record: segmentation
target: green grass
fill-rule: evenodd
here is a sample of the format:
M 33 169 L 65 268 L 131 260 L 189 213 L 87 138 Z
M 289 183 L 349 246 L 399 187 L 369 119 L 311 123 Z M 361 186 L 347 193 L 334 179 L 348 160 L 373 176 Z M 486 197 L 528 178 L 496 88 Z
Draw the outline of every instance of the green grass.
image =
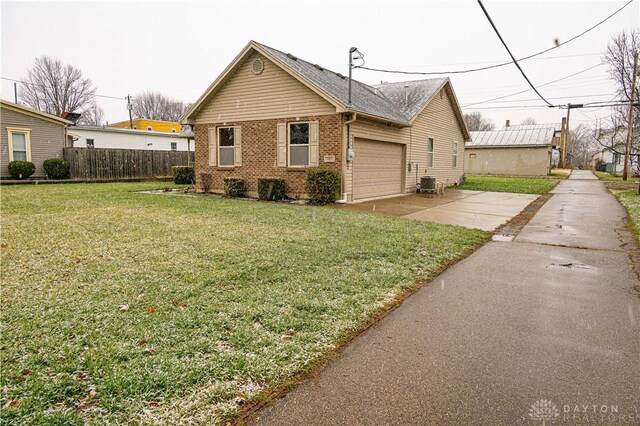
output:
M 545 194 L 555 187 L 561 178 L 557 176 L 541 177 L 498 176 L 489 176 L 469 175 L 463 184 L 452 188 L 458 189 L 482 191 L 505 192 L 533 194 Z
M 622 175 L 613 175 L 607 172 L 595 171 L 596 176 L 601 180 L 609 182 L 623 182 L 622 177 Z M 630 174 L 627 181 L 630 182 L 640 182 L 640 178 L 638 177 L 632 177 Z
M 632 227 L 635 233 L 637 239 L 640 241 L 640 196 L 637 189 L 633 190 L 621 191 L 615 191 L 614 193 L 621 203 L 626 209 L 628 213 Z
M 261 397 L 265 390 L 277 388 L 298 373 L 308 371 L 340 341 L 388 306 L 399 295 L 461 257 L 489 237 L 487 232 L 325 208 L 194 196 L 186 197 L 137 193 L 142 189 L 163 188 L 165 183 L 92 184 L 2 187 L 1 310 L 1 424 L 215 424 L 235 416 L 244 401 Z

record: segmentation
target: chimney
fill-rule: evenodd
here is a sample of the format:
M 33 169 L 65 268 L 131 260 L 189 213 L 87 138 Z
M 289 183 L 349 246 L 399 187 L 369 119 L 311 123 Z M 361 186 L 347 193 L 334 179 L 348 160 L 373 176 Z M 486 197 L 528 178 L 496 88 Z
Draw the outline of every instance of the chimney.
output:
M 507 119 L 505 124 L 505 128 L 511 127 L 510 126 L 510 120 Z
M 409 85 L 404 85 L 405 93 L 405 106 L 408 106 L 409 97 L 409 93 L 408 91 Z

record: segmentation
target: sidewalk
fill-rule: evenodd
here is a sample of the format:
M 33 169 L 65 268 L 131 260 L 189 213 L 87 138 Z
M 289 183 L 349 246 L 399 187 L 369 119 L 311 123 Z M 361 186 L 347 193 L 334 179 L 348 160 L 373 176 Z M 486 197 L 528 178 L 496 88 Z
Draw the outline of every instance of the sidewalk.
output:
M 549 201 L 512 242 L 491 242 L 435 279 L 378 324 L 359 337 L 316 378 L 307 381 L 263 412 L 256 422 L 261 425 L 412 424 L 538 424 L 555 419 L 555 424 L 637 424 L 640 420 L 640 300 L 634 287 L 639 285 L 623 246 L 633 241 L 626 227 L 624 210 L 591 172 L 574 171 L 571 178 L 560 183 Z M 552 401 L 547 411 L 529 411 L 540 400 Z

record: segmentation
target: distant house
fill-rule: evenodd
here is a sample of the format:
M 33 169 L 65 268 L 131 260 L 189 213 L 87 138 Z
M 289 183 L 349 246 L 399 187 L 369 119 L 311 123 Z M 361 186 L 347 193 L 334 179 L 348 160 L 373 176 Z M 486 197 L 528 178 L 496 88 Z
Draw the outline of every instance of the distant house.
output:
M 177 122 L 172 122 L 138 118 L 140 119 L 133 119 L 131 122 L 125 121 L 108 124 L 108 127 L 126 129 L 160 132 L 175 133 L 181 133 L 181 124 Z
M 69 136 L 72 141 L 69 145 L 74 147 L 99 148 L 134 149 L 149 150 L 172 151 L 194 151 L 193 137 L 193 133 L 173 133 L 139 130 L 124 129 L 102 126 L 73 126 L 68 129 Z
M 8 171 L 8 163 L 15 160 L 29 161 L 35 163 L 36 169 L 33 177 L 43 178 L 46 174 L 43 168 L 43 161 L 52 158 L 63 158 L 63 150 L 67 142 L 67 128 L 72 122 L 56 116 L 40 112 L 27 107 L 2 100 L 0 100 L 0 177 L 5 178 L 11 177 Z
M 507 126 L 499 130 L 471 132 L 471 141 L 467 142 L 465 148 L 465 174 L 484 174 L 507 175 L 536 176 L 549 175 L 551 168 L 553 150 L 559 145 L 560 131 L 560 126 L 553 124 L 543 125 L 525 125 Z
M 600 168 L 608 172 L 620 174 L 623 173 L 627 136 L 627 129 L 623 127 L 616 129 L 599 129 L 597 133 L 597 137 L 601 144 L 605 146 L 602 150 L 592 156 L 592 161 L 593 167 L 597 169 Z M 629 159 L 628 170 L 632 171 L 636 175 L 640 169 L 640 151 L 636 148 L 638 144 L 638 132 L 635 128 L 632 134 L 636 140 L 632 144 Z
M 325 166 L 337 170 L 342 176 L 341 192 L 346 202 L 384 197 L 414 192 L 421 176 L 429 175 L 449 184 L 458 183 L 463 176 L 464 143 L 469 137 L 451 82 L 448 77 L 371 86 L 352 80 L 352 103 L 348 98 L 348 80 L 345 76 L 291 54 L 251 41 L 212 84 L 184 116 L 182 122 L 195 126 L 196 162 L 196 184 L 202 190 L 200 179 L 203 173 L 212 175 L 212 192 L 223 192 L 223 178 L 233 176 L 243 177 L 250 195 L 256 195 L 258 178 L 276 176 L 284 179 L 287 193 L 291 196 L 305 197 L 305 169 L 314 166 Z

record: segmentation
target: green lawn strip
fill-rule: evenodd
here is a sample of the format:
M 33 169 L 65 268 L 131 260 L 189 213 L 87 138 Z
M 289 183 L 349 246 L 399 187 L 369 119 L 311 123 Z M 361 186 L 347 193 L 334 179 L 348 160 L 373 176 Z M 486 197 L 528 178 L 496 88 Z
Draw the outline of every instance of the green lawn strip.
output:
M 2 424 L 73 424 L 98 423 L 212 424 L 234 417 L 243 401 L 259 398 L 262 391 L 277 388 L 292 376 L 310 368 L 342 339 L 377 314 L 422 277 L 430 277 L 489 238 L 487 232 L 326 208 L 191 196 L 185 197 L 144 194 L 136 191 L 164 188 L 173 184 L 153 182 L 2 187 L 1 342 L 2 387 L 0 420 Z
M 472 175 L 466 177 L 465 182 L 461 185 L 456 186 L 451 188 L 467 190 L 502 192 L 534 194 L 545 194 L 555 187 L 561 179 L 553 176 L 545 177 L 528 177 L 506 176 L 484 176 Z
M 596 176 L 601 180 L 605 181 L 614 182 L 623 182 L 621 173 L 620 175 L 614 175 L 607 172 L 597 171 L 595 171 Z M 629 182 L 640 182 L 640 177 L 637 177 L 629 176 L 627 180 Z
M 633 190 L 619 191 L 614 191 L 614 194 L 626 209 L 628 213 L 630 220 L 632 228 L 639 242 L 640 240 L 640 196 L 638 193 L 637 189 Z

